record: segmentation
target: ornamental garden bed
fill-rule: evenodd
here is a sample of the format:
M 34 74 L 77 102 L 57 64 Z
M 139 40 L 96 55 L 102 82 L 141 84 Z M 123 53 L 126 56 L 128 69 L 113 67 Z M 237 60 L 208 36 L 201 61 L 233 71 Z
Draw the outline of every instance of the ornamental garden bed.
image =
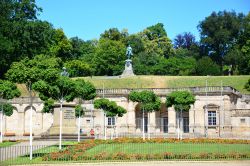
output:
M 235 159 L 250 159 L 250 141 L 246 140 L 233 140 L 211 139 L 186 139 L 182 140 L 172 139 L 152 139 L 148 140 L 136 139 L 120 138 L 122 139 L 106 140 L 91 140 L 82 142 L 76 145 L 70 146 L 63 150 L 58 152 L 54 152 L 44 155 L 42 158 L 43 161 L 79 161 L 88 160 L 86 161 L 95 160 L 212 160 Z

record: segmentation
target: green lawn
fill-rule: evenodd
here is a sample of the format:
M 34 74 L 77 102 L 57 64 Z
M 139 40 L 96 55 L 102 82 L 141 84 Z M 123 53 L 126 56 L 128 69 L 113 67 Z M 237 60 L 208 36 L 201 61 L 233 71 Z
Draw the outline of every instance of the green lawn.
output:
M 13 145 L 18 143 L 20 142 L 11 142 L 8 141 L 0 143 L 0 147 L 5 147 Z
M 244 87 L 247 81 L 250 77 L 249 75 L 244 75 L 246 76 L 208 76 L 210 77 L 204 76 L 137 76 L 125 78 L 113 77 L 115 78 L 109 77 L 82 77 L 82 78 L 91 82 L 98 88 L 103 88 L 103 84 L 105 89 L 106 88 L 169 88 L 184 87 L 188 87 L 205 86 L 206 84 L 206 80 L 208 80 L 208 86 L 221 86 L 221 80 L 223 84 L 223 86 L 230 86 L 235 88 L 241 92 L 244 93 L 249 93 Z
M 105 152 L 110 154 L 114 153 L 121 152 L 129 154 L 154 154 L 167 152 L 178 153 L 199 153 L 204 152 L 208 153 L 212 152 L 217 153 L 226 153 L 235 152 L 250 153 L 250 145 L 246 144 L 212 144 L 204 143 L 200 144 L 184 143 L 127 143 L 125 144 L 104 144 L 98 145 L 91 149 L 87 150 L 85 154 L 88 155 L 92 156 L 99 153 Z

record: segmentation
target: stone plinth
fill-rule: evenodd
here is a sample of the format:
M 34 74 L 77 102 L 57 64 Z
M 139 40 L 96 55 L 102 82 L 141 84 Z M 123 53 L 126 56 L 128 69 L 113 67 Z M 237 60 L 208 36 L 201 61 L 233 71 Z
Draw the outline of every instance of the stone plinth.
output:
M 121 77 L 123 77 L 134 76 L 135 74 L 133 72 L 132 64 L 132 60 L 128 59 L 127 58 L 125 65 L 125 69 L 122 74 Z
M 62 111 L 62 134 L 77 134 L 77 129 L 75 115 L 75 104 L 63 104 Z M 54 110 L 53 123 L 50 129 L 49 130 L 49 135 L 59 135 L 60 133 L 60 105 L 58 104 L 59 105 L 55 105 Z

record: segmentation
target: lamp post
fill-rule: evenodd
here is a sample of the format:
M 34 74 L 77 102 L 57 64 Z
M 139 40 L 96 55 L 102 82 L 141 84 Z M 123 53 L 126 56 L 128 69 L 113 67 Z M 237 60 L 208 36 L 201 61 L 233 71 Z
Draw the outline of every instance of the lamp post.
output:
M 30 80 L 28 80 L 28 84 L 27 84 L 30 97 L 30 119 L 29 124 L 30 122 L 29 126 L 30 124 L 30 129 L 29 133 L 30 135 L 29 139 L 30 145 L 30 159 L 31 161 L 33 157 L 32 153 L 33 149 L 33 141 L 32 143 L 33 139 L 33 129 L 32 125 L 33 125 L 32 121 L 33 113 L 33 104 L 32 89 L 32 84 Z

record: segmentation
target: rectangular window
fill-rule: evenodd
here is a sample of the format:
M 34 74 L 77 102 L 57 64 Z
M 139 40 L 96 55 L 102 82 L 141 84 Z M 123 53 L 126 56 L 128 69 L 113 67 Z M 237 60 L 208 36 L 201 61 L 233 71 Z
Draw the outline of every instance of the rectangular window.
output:
M 114 126 L 115 124 L 115 117 L 108 117 L 108 126 Z
M 241 124 L 245 124 L 245 118 L 241 119 L 240 120 Z
M 208 125 L 211 126 L 215 126 L 216 124 L 216 111 L 208 111 Z

